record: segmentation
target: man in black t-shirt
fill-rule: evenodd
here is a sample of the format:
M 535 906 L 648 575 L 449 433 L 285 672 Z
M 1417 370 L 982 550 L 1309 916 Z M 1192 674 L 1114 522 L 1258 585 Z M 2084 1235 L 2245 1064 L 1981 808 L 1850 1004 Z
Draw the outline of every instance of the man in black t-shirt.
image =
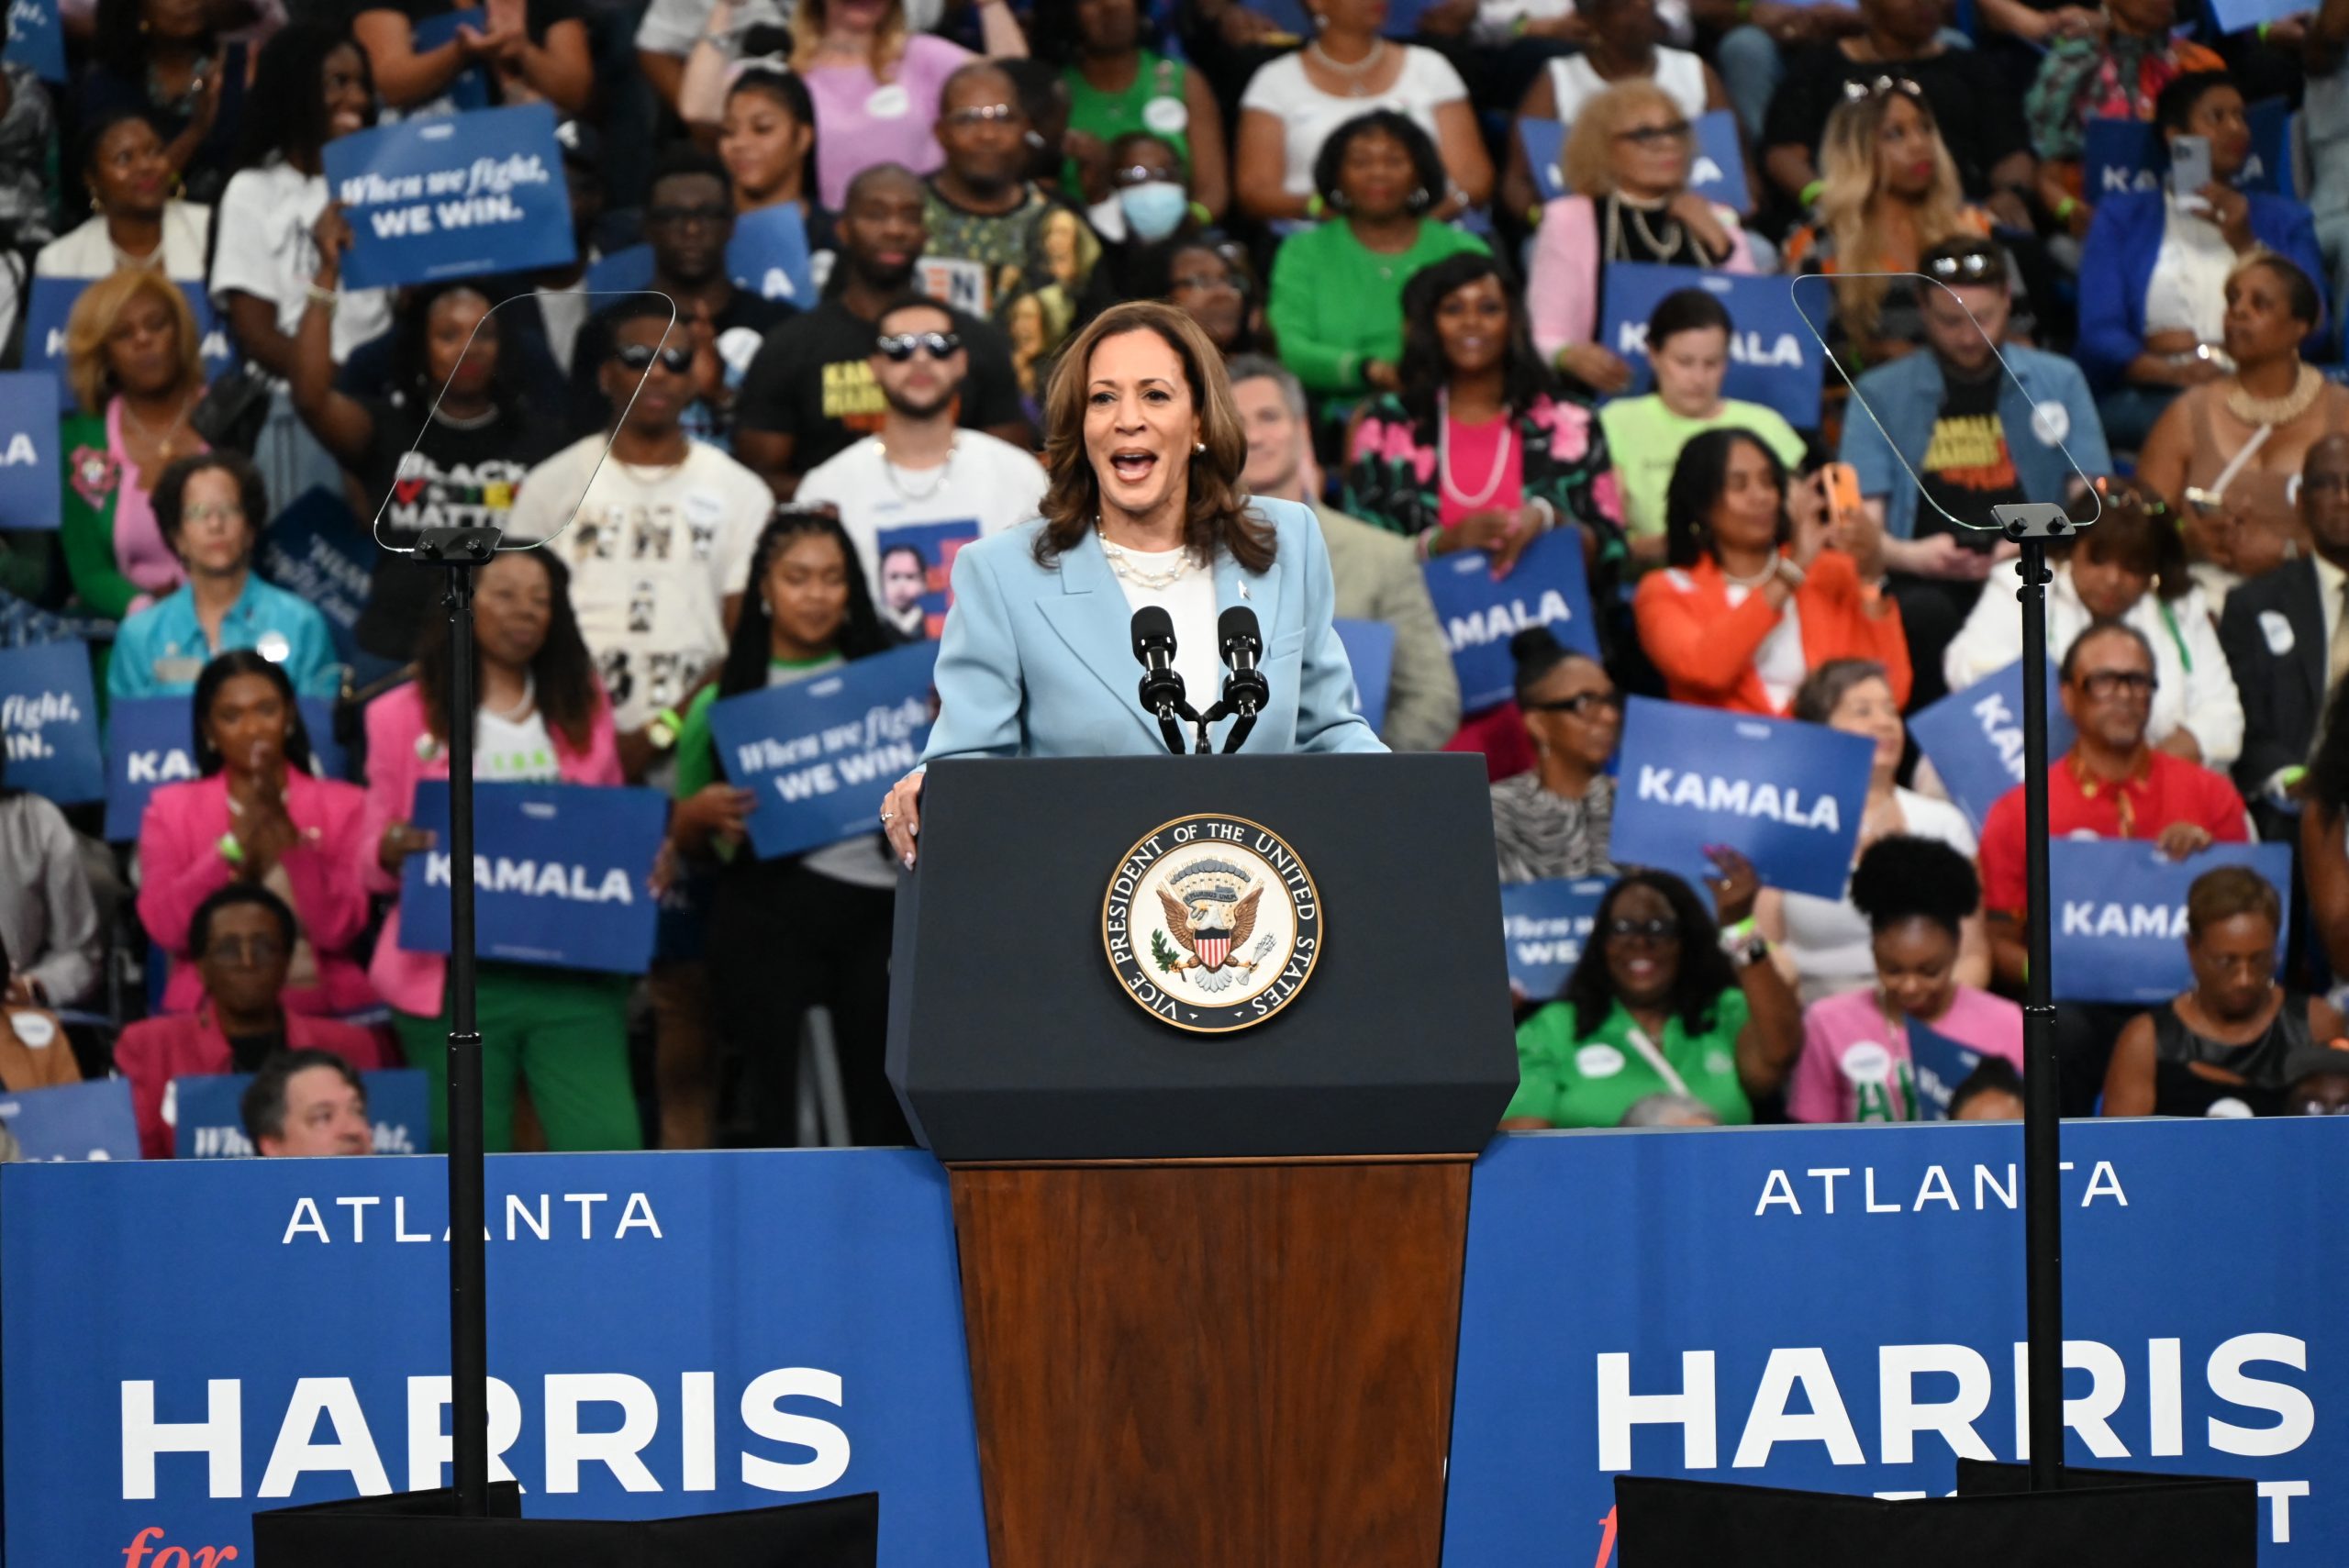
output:
M 885 304 L 908 288 L 927 240 L 923 183 L 902 165 L 882 164 L 866 169 L 851 183 L 838 225 L 841 246 L 831 297 L 772 331 L 745 375 L 736 401 L 735 456 L 767 481 L 780 499 L 790 499 L 801 476 L 882 424 L 885 404 L 870 367 L 876 317 Z M 956 421 L 1033 450 L 1037 440 L 1022 409 L 1007 339 L 992 325 L 953 310 L 954 329 L 968 353 L 969 371 Z

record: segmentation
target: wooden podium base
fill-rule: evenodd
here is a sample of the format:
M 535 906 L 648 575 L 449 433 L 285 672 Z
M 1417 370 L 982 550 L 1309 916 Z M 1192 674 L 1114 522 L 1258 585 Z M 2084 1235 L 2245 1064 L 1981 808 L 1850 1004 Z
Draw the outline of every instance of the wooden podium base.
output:
M 1472 1163 L 1465 1156 L 1413 1158 L 953 1166 L 950 1168 L 993 1568 L 1437 1568 Z

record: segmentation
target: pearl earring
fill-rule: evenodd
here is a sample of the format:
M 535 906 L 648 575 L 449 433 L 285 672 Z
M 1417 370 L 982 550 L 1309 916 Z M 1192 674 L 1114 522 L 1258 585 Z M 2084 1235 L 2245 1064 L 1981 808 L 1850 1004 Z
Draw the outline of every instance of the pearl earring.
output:
M 1204 455 L 1208 450 L 1207 444 L 1202 441 L 1195 444 L 1195 455 Z

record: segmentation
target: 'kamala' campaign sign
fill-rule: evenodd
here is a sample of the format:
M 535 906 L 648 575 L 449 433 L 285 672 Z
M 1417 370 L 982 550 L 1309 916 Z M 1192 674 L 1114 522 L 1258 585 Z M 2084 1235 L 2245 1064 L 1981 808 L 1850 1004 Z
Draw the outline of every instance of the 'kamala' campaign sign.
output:
M 816 677 L 717 701 L 708 711 L 712 734 L 724 773 L 735 785 L 755 791 L 759 800 L 747 819 L 751 846 L 761 859 L 796 853 L 875 830 L 877 814 L 888 789 L 918 762 L 933 720 L 930 688 L 938 645 L 923 641 L 852 662 Z
M 0 528 L 27 530 L 55 529 L 60 526 L 63 479 L 59 462 L 59 382 L 53 374 L 32 371 L 0 373 Z
M 666 828 L 668 799 L 658 789 L 484 783 L 475 791 L 477 951 L 482 958 L 547 966 L 633 973 L 644 972 L 653 951 L 658 909 L 648 883 Z M 450 951 L 449 784 L 429 779 L 417 785 L 414 823 L 437 834 L 436 849 L 407 857 L 402 880 L 400 943 L 406 951 L 446 953 Z
M 1955 803 L 1965 811 L 1977 833 L 1995 802 L 2025 779 L 2021 665 L 2019 660 L 1959 692 L 1949 694 L 1913 716 L 1908 728 Z M 2050 759 L 2061 756 L 2072 744 L 2074 729 L 2052 693 L 2047 703 Z
M 796 206 L 774 206 L 738 217 L 725 254 L 729 275 L 737 286 L 768 299 L 787 300 L 803 306 L 816 295 L 803 217 Z M 603 255 L 589 266 L 585 287 L 591 293 L 623 293 L 648 289 L 653 276 L 651 247 L 640 243 Z
M 123 699 L 111 703 L 107 716 L 105 836 L 111 842 L 128 842 L 138 838 L 145 807 L 155 790 L 166 784 L 195 779 L 199 773 L 194 752 L 193 695 Z M 296 704 L 311 747 L 315 772 L 326 778 L 347 778 L 348 758 L 333 734 L 333 705 L 325 698 L 299 697 Z
M 0 1095 L 0 1122 L 14 1135 L 28 1161 L 45 1162 L 93 1161 L 136 1161 L 142 1158 L 128 1079 L 117 1077 Z
M 77 640 L 37 644 L 0 652 L 0 747 L 6 747 L 6 783 L 64 806 L 100 799 L 105 790 L 88 645 Z
M 568 263 L 576 254 L 551 106 L 536 104 L 406 121 L 341 137 L 328 143 L 323 155 L 328 183 L 345 209 L 355 238 L 342 270 L 348 287 L 390 286 L 484 273 L 520 272 Z
M 1668 295 L 1686 288 L 1700 288 L 1715 295 L 1732 319 L 1724 395 L 1770 406 L 1798 429 L 1814 428 L 1819 421 L 1823 352 L 1808 329 L 1783 278 L 1742 276 L 1683 267 L 1615 261 L 1605 268 L 1604 313 L 1600 342 L 1631 364 L 1636 378 L 1626 396 L 1650 391 L 1653 379 L 1646 353 L 1646 324 L 1656 305 Z
M 1445 645 L 1453 659 L 1465 713 L 1480 712 L 1507 700 L 1512 692 L 1514 668 L 1508 644 L 1517 632 L 1545 625 L 1563 646 L 1598 657 L 1598 650 L 1577 530 L 1560 529 L 1539 536 L 1522 550 L 1508 575 L 1495 579 L 1490 556 L 1479 550 L 1456 550 L 1433 557 L 1423 570 Z
M 64 46 L 58 0 L 9 0 L 7 38 L 5 54 L 6 60 L 25 66 L 44 81 L 62 83 L 67 77 Z
M 261 545 L 261 568 L 269 581 L 299 595 L 318 609 L 327 622 L 340 659 L 348 663 L 356 652 L 355 628 L 372 587 L 370 559 L 377 548 L 341 498 L 322 487 L 313 487 L 283 509 L 265 529 Z M 395 570 L 429 570 L 420 565 L 397 564 Z
M 1388 622 L 1340 617 L 1333 624 L 1347 654 L 1354 679 L 1357 710 L 1375 733 L 1383 735 L 1390 691 L 1396 628 Z
M 1981 1062 L 1983 1053 L 1936 1031 L 1912 1016 L 1907 1018 L 1904 1025 L 1911 1062 L 1911 1077 L 1918 1120 L 1947 1120 L 1954 1094 Z
M 1751 214 L 1753 207 L 1734 111 L 1727 108 L 1708 112 L 1693 122 L 1696 144 L 1688 178 L 1689 189 L 1701 198 L 1741 214 Z M 1564 183 L 1562 154 L 1569 126 L 1554 118 L 1527 118 L 1520 121 L 1520 132 L 1540 196 L 1546 202 L 1572 194 Z
M 1873 762 L 1874 741 L 1819 726 L 1633 697 L 1627 704 L 1609 857 L 1617 864 L 1661 867 L 1698 878 L 1708 874 L 1704 846 L 1721 845 L 1742 851 L 1767 886 L 1839 899 L 1847 881 Z
M 250 1074 L 223 1074 L 174 1078 L 169 1086 L 176 1159 L 250 1158 L 257 1152 L 242 1124 L 242 1097 L 254 1077 Z M 420 1069 L 393 1069 L 363 1073 L 361 1076 L 373 1130 L 373 1152 L 379 1154 L 417 1154 L 430 1151 L 428 1078 Z
M 65 328 L 72 308 L 91 279 L 39 277 L 33 280 L 27 295 L 22 362 L 25 370 L 50 372 L 65 396 L 72 394 L 66 384 Z M 174 280 L 190 306 L 199 336 L 199 354 L 206 380 L 215 380 L 236 365 L 238 358 L 198 280 Z
M 2056 1001 L 2146 1004 L 2165 1001 L 2193 985 L 2185 947 L 2187 895 L 2196 878 L 2223 864 L 2247 864 L 2283 895 L 2284 926 L 2277 933 L 2278 963 L 2288 948 L 2291 846 L 2285 844 L 2217 844 L 2178 862 L 2168 861 L 2147 840 L 2051 839 L 2050 879 L 2054 903 L 2051 982 Z
M 2148 121 L 2095 116 L 2084 125 L 2084 198 L 2092 202 L 2115 192 L 2159 190 L 2165 182 L 2168 163 L 2165 144 L 2160 131 Z M 2283 98 L 2269 98 L 2244 106 L 2244 117 L 2250 135 L 2250 153 L 2234 183 L 2238 189 L 2291 195 L 2290 106 Z M 2263 0 L 2234 0 L 2239 5 L 2254 7 Z M 2224 14 L 2226 0 L 2214 0 L 2214 9 Z
M 1501 895 L 1508 973 L 1513 990 L 1527 1000 L 1546 1000 L 1559 995 L 1590 938 L 1597 908 L 1611 881 L 1605 878 L 1550 879 L 1502 887 Z

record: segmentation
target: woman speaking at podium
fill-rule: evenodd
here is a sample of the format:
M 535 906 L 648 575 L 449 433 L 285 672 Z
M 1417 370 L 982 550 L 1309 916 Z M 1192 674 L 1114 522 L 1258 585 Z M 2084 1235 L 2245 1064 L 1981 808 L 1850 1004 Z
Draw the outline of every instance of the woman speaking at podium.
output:
M 1174 665 L 1192 706 L 1205 712 L 1222 692 L 1219 617 L 1238 606 L 1256 616 L 1270 697 L 1244 747 L 1248 754 L 1385 751 L 1354 707 L 1352 669 L 1333 625 L 1333 573 L 1316 517 L 1301 504 L 1248 497 L 1241 484 L 1247 446 L 1219 355 L 1188 316 L 1155 301 L 1113 306 L 1071 340 L 1047 391 L 1045 461 L 1050 482 L 1039 519 L 965 546 L 957 555 L 934 679 L 941 706 L 923 762 L 963 756 L 1048 757 L 1164 754 L 1159 723 L 1137 700 L 1141 676 L 1130 624 L 1137 609 L 1163 608 L 1175 630 Z M 894 850 L 909 868 L 915 857 L 922 771 L 918 768 L 890 790 L 880 817 Z

